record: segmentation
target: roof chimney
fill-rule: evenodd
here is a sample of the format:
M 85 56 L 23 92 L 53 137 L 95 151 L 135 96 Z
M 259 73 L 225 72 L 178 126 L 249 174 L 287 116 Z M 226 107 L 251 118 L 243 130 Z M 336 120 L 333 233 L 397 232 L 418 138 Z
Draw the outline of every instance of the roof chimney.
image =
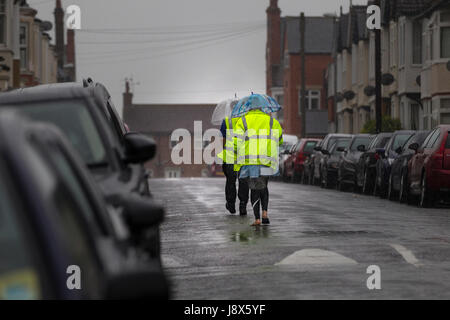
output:
M 56 0 L 55 11 L 54 9 L 55 25 L 55 42 L 56 52 L 58 64 L 58 69 L 61 70 L 64 68 L 64 52 L 65 48 L 64 41 L 64 16 L 65 14 L 61 4 L 61 0 Z M 61 79 L 58 79 L 59 83 Z

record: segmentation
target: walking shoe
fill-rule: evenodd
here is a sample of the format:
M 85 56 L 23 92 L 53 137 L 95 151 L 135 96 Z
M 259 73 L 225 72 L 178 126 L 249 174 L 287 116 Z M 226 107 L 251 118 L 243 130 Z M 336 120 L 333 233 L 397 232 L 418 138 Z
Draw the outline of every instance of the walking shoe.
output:
M 269 225 L 270 223 L 270 222 L 269 218 L 262 218 L 262 224 L 265 225 Z
M 226 203 L 226 208 L 231 214 L 235 214 L 236 212 L 235 206 L 230 204 Z
M 247 214 L 247 209 L 246 207 L 248 206 L 244 205 L 241 204 L 239 209 L 241 217 L 242 216 L 246 216 Z

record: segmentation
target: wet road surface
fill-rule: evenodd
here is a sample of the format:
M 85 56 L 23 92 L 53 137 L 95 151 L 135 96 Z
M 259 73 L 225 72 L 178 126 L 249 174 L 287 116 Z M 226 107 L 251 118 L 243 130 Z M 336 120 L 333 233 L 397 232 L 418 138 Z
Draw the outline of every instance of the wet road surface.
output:
M 249 216 L 230 215 L 224 208 L 224 178 L 194 179 L 151 180 L 150 186 L 155 197 L 164 201 L 167 210 L 165 222 L 162 227 L 162 245 L 163 263 L 172 282 L 174 299 L 421 299 L 450 298 L 450 209 L 422 209 L 372 197 L 321 189 L 317 187 L 269 182 L 270 197 L 269 212 L 271 226 L 251 227 L 253 220 L 249 203 Z M 372 265 L 379 266 L 381 273 L 381 290 L 369 290 L 367 286 L 367 268 Z

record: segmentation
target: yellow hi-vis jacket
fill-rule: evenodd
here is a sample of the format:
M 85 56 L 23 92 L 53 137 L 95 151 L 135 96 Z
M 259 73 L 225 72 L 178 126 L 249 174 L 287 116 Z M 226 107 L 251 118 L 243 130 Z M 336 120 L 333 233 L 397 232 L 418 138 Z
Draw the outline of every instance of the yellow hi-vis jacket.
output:
M 262 165 L 270 167 L 276 172 L 279 165 L 279 148 L 283 143 L 282 132 L 282 128 L 279 122 L 269 115 L 259 110 L 253 110 L 248 113 L 237 121 L 234 127 L 236 136 L 236 150 L 237 162 L 234 166 L 234 170 L 239 171 L 243 165 Z
M 238 118 L 225 117 L 226 130 L 225 145 L 223 150 L 216 156 L 219 158 L 226 164 L 236 164 L 237 157 L 236 156 L 236 139 L 234 130 L 236 122 L 240 119 Z

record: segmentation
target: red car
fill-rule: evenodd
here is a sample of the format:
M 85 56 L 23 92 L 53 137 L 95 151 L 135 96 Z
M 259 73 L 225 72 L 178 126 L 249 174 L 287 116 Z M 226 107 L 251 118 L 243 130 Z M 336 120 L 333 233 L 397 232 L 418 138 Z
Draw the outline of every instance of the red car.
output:
M 410 145 L 410 149 L 415 151 L 416 153 L 408 163 L 409 171 L 408 191 L 409 198 L 419 198 L 419 205 L 423 207 L 432 206 L 439 195 L 450 193 L 450 125 L 440 125 L 429 134 L 421 147 L 417 143 Z
M 285 180 L 289 180 L 293 182 L 298 182 L 302 174 L 304 168 L 303 165 L 307 157 L 311 155 L 314 150 L 314 147 L 322 140 L 318 139 L 314 139 L 307 138 L 303 139 L 300 139 L 295 146 L 291 149 L 289 157 L 285 161 L 284 166 L 283 177 Z

